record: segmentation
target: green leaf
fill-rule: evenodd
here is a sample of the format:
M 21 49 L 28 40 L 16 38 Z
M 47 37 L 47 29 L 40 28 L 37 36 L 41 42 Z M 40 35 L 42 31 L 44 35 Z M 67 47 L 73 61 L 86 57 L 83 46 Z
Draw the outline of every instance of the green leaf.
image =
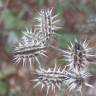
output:
M 63 10 L 64 9 L 62 5 L 58 0 L 56 3 L 55 9 L 56 13 L 61 13 Z
M 93 11 L 90 6 L 88 6 L 84 4 L 81 3 L 75 6 L 77 10 L 77 11 L 81 11 L 87 14 L 92 14 L 93 12 Z
M 4 77 L 3 73 L 1 71 L 0 73 L 0 79 L 3 79 Z
M 0 96 L 5 96 L 5 95 L 7 92 L 7 84 L 4 80 L 0 79 Z
M 10 10 L 6 10 L 3 14 L 3 20 L 5 28 L 6 29 L 8 30 L 9 28 L 9 30 L 12 29 L 16 28 L 17 29 L 21 28 L 25 26 L 25 21 L 24 23 L 21 19 L 23 13 L 21 14 L 16 15 L 18 16 L 14 16 Z
M 70 33 L 64 33 L 60 36 L 62 37 L 58 37 L 57 40 L 58 43 L 61 48 L 67 47 L 67 46 L 69 42 L 70 41 L 74 41 L 74 40 L 76 37 L 77 39 L 76 34 Z
M 46 0 L 37 0 L 37 2 L 39 5 L 43 5 L 45 1 Z
M 6 10 L 5 12 L 4 10 L 3 17 L 3 21 L 6 29 L 11 29 L 15 27 L 17 22 L 16 19 L 12 14 L 10 10 Z

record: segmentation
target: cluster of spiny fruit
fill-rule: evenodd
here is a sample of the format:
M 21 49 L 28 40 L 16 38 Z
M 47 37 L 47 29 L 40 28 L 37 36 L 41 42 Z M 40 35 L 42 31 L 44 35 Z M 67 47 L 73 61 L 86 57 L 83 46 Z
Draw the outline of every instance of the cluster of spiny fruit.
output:
M 89 58 L 93 58 L 95 55 L 92 54 L 93 49 L 88 47 L 88 44 L 86 40 L 84 41 L 77 40 L 75 39 L 73 43 L 71 41 L 70 43 L 67 50 L 63 50 L 62 48 L 62 51 L 64 58 L 68 63 L 64 68 L 57 68 L 56 63 L 54 67 L 55 68 L 48 68 L 48 70 L 45 69 L 41 67 L 41 63 L 39 59 L 38 60 L 38 56 L 41 56 L 46 57 L 46 49 L 51 46 L 53 46 L 54 49 L 54 46 L 49 44 L 50 38 L 53 38 L 53 35 L 56 35 L 55 30 L 57 30 L 62 27 L 57 26 L 58 22 L 61 20 L 57 19 L 58 15 L 53 15 L 52 13 L 52 9 L 44 9 L 42 10 L 41 10 L 36 18 L 35 18 L 38 23 L 35 26 L 34 30 L 28 29 L 27 28 L 25 32 L 23 32 L 23 35 L 16 46 L 13 51 L 15 63 L 18 64 L 22 61 L 24 67 L 28 63 L 31 68 L 33 63 L 34 65 L 34 62 L 37 62 L 38 66 L 38 69 L 36 69 L 35 74 L 38 77 L 32 81 L 36 82 L 36 83 L 34 87 L 36 87 L 39 85 L 41 86 L 41 90 L 42 89 L 46 88 L 46 94 L 48 95 L 50 88 L 55 94 L 56 89 L 62 90 L 61 89 L 61 85 L 64 84 L 68 86 L 69 90 L 70 91 L 76 89 L 81 92 L 82 92 L 82 89 L 83 85 L 86 86 L 93 87 L 92 85 L 88 84 L 87 80 L 85 79 L 92 75 L 88 72 L 88 65 L 93 62 L 91 62 L 87 59 Z M 61 50 L 60 47 L 59 49 Z

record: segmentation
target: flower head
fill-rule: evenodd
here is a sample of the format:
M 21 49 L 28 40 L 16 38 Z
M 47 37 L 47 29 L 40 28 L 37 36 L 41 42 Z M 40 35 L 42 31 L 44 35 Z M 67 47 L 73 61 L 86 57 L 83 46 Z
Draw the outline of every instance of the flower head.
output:
M 69 76 L 66 78 L 69 78 L 65 80 L 66 84 L 68 87 L 70 91 L 76 89 L 81 92 L 82 90 L 82 88 L 84 85 L 89 87 L 93 87 L 93 86 L 87 83 L 86 79 L 92 75 L 88 72 L 86 71 L 88 70 L 79 71 L 75 69 L 73 70 L 72 70 L 69 72 L 66 71 L 66 76 Z
M 33 33 L 32 30 L 28 30 L 27 28 L 26 32 L 23 32 L 23 36 L 22 37 L 18 43 L 18 45 L 14 48 L 13 52 L 14 54 L 14 59 L 12 59 L 16 61 L 16 64 L 19 64 L 22 60 L 23 62 L 23 66 L 25 66 L 27 62 L 30 64 L 30 68 L 31 66 L 31 64 L 35 62 L 33 61 L 37 61 L 40 65 L 40 63 L 38 59 L 38 55 L 41 55 L 46 56 L 45 53 L 47 51 L 43 50 L 46 48 L 46 40 L 43 36 L 41 39 L 40 34 L 40 33 L 35 30 L 34 31 Z
M 47 92 L 47 95 L 49 91 L 51 88 L 53 92 L 54 90 L 54 94 L 55 92 L 56 87 L 59 89 L 61 89 L 61 85 L 62 83 L 66 78 L 65 74 L 65 70 L 61 70 L 60 68 L 56 68 L 56 66 L 52 69 L 50 68 L 47 70 L 40 68 L 38 71 L 37 69 L 35 75 L 39 76 L 36 78 L 38 79 L 32 80 L 36 82 L 37 82 L 35 86 L 36 87 L 39 85 L 41 85 L 41 89 L 46 88 Z
M 59 15 L 54 15 L 53 17 L 52 12 L 52 8 L 51 10 L 49 9 L 43 9 L 39 12 L 39 16 L 36 18 L 34 18 L 38 21 L 38 25 L 36 25 L 36 27 L 42 34 L 43 32 L 43 36 L 44 35 L 48 38 L 52 35 L 53 35 L 55 30 L 62 28 L 57 26 L 57 25 L 60 20 L 56 19 L 58 16 Z
M 88 48 L 88 42 L 87 44 L 86 39 L 84 42 L 80 42 L 76 40 L 74 41 L 76 42 L 72 43 L 70 41 L 70 46 L 68 46 L 68 50 L 63 52 L 65 52 L 65 55 L 64 56 L 66 57 L 66 61 L 70 62 L 69 63 L 68 67 L 69 65 L 71 69 L 73 68 L 77 68 L 78 69 L 83 68 L 88 64 L 91 62 L 87 59 L 94 56 L 96 56 L 91 53 L 92 52 L 92 48 Z

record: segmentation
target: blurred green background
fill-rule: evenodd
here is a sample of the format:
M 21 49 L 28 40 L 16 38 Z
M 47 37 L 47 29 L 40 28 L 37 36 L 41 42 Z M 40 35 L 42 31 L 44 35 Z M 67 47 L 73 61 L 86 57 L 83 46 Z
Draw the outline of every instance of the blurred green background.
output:
M 81 38 L 82 40 L 87 39 L 89 42 L 90 47 L 96 47 L 96 0 L 0 0 L 0 96 L 45 96 L 45 91 L 43 92 L 40 91 L 38 87 L 37 91 L 32 88 L 33 84 L 30 81 L 32 74 L 31 74 L 25 69 L 20 67 L 20 69 L 11 62 L 12 55 L 11 57 L 10 51 L 12 51 L 13 46 L 18 39 L 22 36 L 22 32 L 24 31 L 26 26 L 30 27 L 30 25 L 34 24 L 34 18 L 37 14 L 36 13 L 41 10 L 39 9 L 46 8 L 52 8 L 54 9 L 54 13 L 56 14 L 60 13 L 60 17 L 62 22 L 60 24 L 62 25 L 62 29 L 58 30 L 59 31 L 55 32 L 61 35 L 55 35 L 56 43 L 61 49 L 66 48 L 69 42 L 70 41 L 74 41 L 75 38 Z M 85 96 L 96 96 L 96 93 L 95 88 L 96 90 L 96 65 L 94 65 L 90 67 L 91 72 L 95 75 L 93 78 L 89 79 L 89 83 L 90 81 L 95 86 L 93 90 L 89 89 L 88 90 L 87 95 Z M 64 91 L 61 91 L 59 95 L 59 93 L 55 96 L 67 96 L 66 94 L 64 95 Z M 54 96 L 54 94 L 50 93 L 50 96 Z M 69 95 L 72 96 L 76 96 L 72 93 L 74 95 Z

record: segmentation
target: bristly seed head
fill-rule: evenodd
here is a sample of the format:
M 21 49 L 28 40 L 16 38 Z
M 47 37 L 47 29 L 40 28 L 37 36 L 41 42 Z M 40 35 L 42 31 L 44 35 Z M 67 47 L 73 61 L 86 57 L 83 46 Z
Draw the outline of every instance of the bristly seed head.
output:
M 34 31 L 33 33 L 32 30 L 28 30 L 27 28 L 26 32 L 23 32 L 23 36 L 22 37 L 18 43 L 18 46 L 14 48 L 13 52 L 14 56 L 14 57 L 13 61 L 14 59 L 17 65 L 18 64 L 22 61 L 23 62 L 23 66 L 25 66 L 27 62 L 27 60 L 30 65 L 31 68 L 31 64 L 35 62 L 33 61 L 37 61 L 40 65 L 40 63 L 38 59 L 38 55 L 41 55 L 46 56 L 45 53 L 47 51 L 43 50 L 46 48 L 46 38 L 44 37 L 41 38 L 40 35 L 40 33 L 35 30 Z
M 70 77 L 69 78 L 65 80 L 66 84 L 68 87 L 70 91 L 75 89 L 79 91 L 80 92 L 82 92 L 82 87 L 85 86 L 92 87 L 93 89 L 93 86 L 87 83 L 86 79 L 91 76 L 91 74 L 85 70 L 81 71 L 75 70 L 76 69 L 72 70 L 71 71 L 66 73 L 66 76 Z
M 92 48 L 88 48 L 88 42 L 87 44 L 86 40 L 82 43 L 83 42 L 78 42 L 76 39 L 74 44 L 70 42 L 70 46 L 68 46 L 68 50 L 66 52 L 65 50 L 65 55 L 64 56 L 66 57 L 66 61 L 70 62 L 69 63 L 68 67 L 69 65 L 71 69 L 74 68 L 78 68 L 76 69 L 80 70 L 80 68 L 84 68 L 87 64 L 92 63 L 87 59 L 96 55 L 92 55 L 91 51 L 92 53 Z
M 54 31 L 59 29 L 58 24 L 60 20 L 57 19 L 58 15 L 53 15 L 52 13 L 52 9 L 44 9 L 40 11 L 38 17 L 34 19 L 36 19 L 38 23 L 38 24 L 34 26 L 34 30 L 35 31 L 26 29 L 26 32 L 23 32 L 23 35 L 17 45 L 12 52 L 14 56 L 14 60 L 16 64 L 20 64 L 18 63 L 23 62 L 23 66 L 27 65 L 28 62 L 31 69 L 32 67 L 32 63 L 36 62 L 34 61 L 38 62 L 39 66 L 39 67 L 34 74 L 38 77 L 37 78 L 31 81 L 37 82 L 36 83 L 34 87 L 36 87 L 39 85 L 41 85 L 41 91 L 44 87 L 46 90 L 46 95 L 48 95 L 50 89 L 51 90 L 55 93 L 56 89 L 62 90 L 61 89 L 61 84 L 63 83 L 67 85 L 70 91 L 74 89 L 76 89 L 81 92 L 82 90 L 83 85 L 91 87 L 93 87 L 93 86 L 87 83 L 86 78 L 90 77 L 90 74 L 85 70 L 87 70 L 86 65 L 92 62 L 88 60 L 90 59 L 89 58 L 96 56 L 92 54 L 92 48 L 88 48 L 88 44 L 86 41 L 86 40 L 83 42 L 75 40 L 74 44 L 70 42 L 70 46 L 68 46 L 68 50 L 64 51 L 60 50 L 64 55 L 69 64 L 68 65 L 68 70 L 66 66 L 64 69 L 58 68 L 55 66 L 54 68 L 50 68 L 47 70 L 46 70 L 42 68 L 38 56 L 42 56 L 46 57 L 46 48 L 48 47 L 55 48 L 50 46 L 52 45 L 50 43 L 49 45 L 48 39 L 50 42 L 52 38 L 51 38 L 55 33 Z M 81 70 L 82 69 L 84 70 Z
M 43 32 L 43 36 L 44 34 L 47 38 L 47 39 L 52 35 L 53 35 L 55 30 L 62 28 L 57 26 L 58 22 L 59 22 L 61 21 L 57 19 L 58 15 L 54 15 L 53 17 L 52 12 L 52 8 L 51 10 L 49 9 L 42 9 L 39 13 L 39 15 L 36 19 L 35 17 L 36 21 L 37 19 L 38 25 L 36 25 L 36 27 L 42 34 Z
M 38 76 L 37 79 L 33 80 L 33 81 L 37 82 L 35 86 L 33 87 L 38 87 L 36 86 L 41 85 L 41 89 L 45 88 L 46 87 L 47 92 L 47 96 L 49 91 L 51 88 L 53 92 L 54 90 L 54 94 L 56 89 L 56 88 L 61 89 L 61 84 L 67 77 L 65 75 L 65 69 L 61 70 L 61 68 L 56 68 L 56 66 L 52 69 L 50 68 L 47 70 L 40 68 L 38 71 L 37 69 L 35 75 Z

